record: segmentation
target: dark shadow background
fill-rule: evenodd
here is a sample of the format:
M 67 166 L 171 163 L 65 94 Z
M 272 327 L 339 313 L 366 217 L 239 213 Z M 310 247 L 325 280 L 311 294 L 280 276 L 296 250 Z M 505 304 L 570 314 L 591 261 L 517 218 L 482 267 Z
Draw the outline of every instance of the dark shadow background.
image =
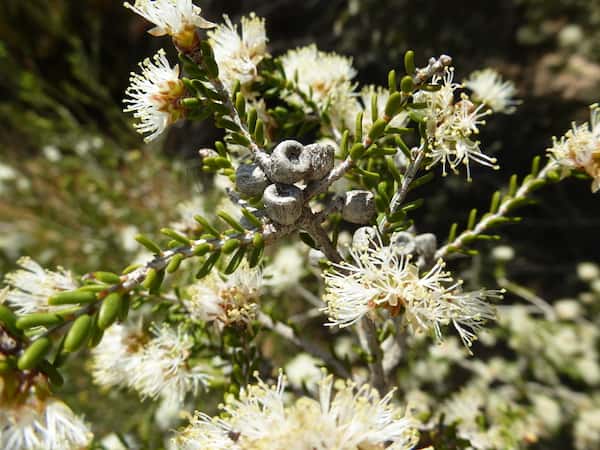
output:
M 477 68 L 492 66 L 517 83 L 523 104 L 514 115 L 493 118 L 480 137 L 489 153 L 496 153 L 503 168 L 498 172 L 475 169 L 474 183 L 468 184 L 455 177 L 441 178 L 421 191 L 432 198 L 420 213 L 421 229 L 445 236 L 451 222 L 465 223 L 470 207 L 487 208 L 492 191 L 503 185 L 512 173 L 525 174 L 534 155 L 541 154 L 551 143 L 551 135 L 561 135 L 573 120 L 587 120 L 587 105 L 600 99 L 600 72 L 597 29 L 600 21 L 600 2 L 596 0 L 504 0 L 496 3 L 474 0 L 380 1 L 375 0 L 289 1 L 199 1 L 206 17 L 217 22 L 222 13 L 228 13 L 234 22 L 243 14 L 253 11 L 266 18 L 271 54 L 278 55 L 290 48 L 314 42 L 322 49 L 353 56 L 359 82 L 385 84 L 389 68 L 400 69 L 404 50 L 415 49 L 418 62 L 424 63 L 430 55 L 452 54 L 459 80 Z M 13 158 L 27 158 L 36 154 L 45 142 L 67 140 L 74 126 L 100 133 L 127 149 L 141 145 L 141 140 L 131 129 L 120 105 L 130 72 L 138 62 L 161 47 L 170 48 L 166 39 L 152 39 L 145 32 L 150 26 L 115 0 L 68 1 L 52 0 L 4 0 L 0 5 L 0 153 Z M 504 242 L 514 246 L 519 256 L 511 268 L 515 278 L 551 297 L 567 295 L 571 289 L 565 279 L 579 260 L 600 260 L 597 238 L 600 227 L 599 197 L 591 195 L 588 181 L 570 180 L 536 193 L 537 205 L 523 210 L 524 224 L 503 229 Z M 172 129 L 161 150 L 169 159 L 189 161 L 199 147 L 211 144 L 220 134 L 208 124 L 181 124 Z

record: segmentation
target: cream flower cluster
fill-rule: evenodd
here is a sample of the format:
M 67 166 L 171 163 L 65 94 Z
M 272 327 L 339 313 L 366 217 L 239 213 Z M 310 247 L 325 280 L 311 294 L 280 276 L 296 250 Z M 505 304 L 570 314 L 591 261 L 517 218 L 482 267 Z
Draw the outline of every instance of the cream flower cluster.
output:
M 267 54 L 267 38 L 265 28 L 265 20 L 256 16 L 254 13 L 241 19 L 241 34 L 238 34 L 237 26 L 232 23 L 228 16 L 224 17 L 225 23 L 208 33 L 219 70 L 219 77 L 230 92 L 237 80 L 243 85 L 250 83 L 257 78 L 257 67 Z
M 65 404 L 53 398 L 41 398 L 33 394 L 22 404 L 3 404 L 0 410 L 0 447 L 4 450 L 74 450 L 86 448 L 92 439 L 92 435 L 86 423 L 79 417 Z
M 472 91 L 474 100 L 484 104 L 496 113 L 512 114 L 515 110 L 520 101 L 515 100 L 516 88 L 513 82 L 509 81 L 504 81 L 499 73 L 492 69 L 488 68 L 483 70 L 473 72 L 468 79 L 464 82 L 464 86 Z
M 184 305 L 190 314 L 193 320 L 207 322 L 214 322 L 220 326 L 235 323 L 241 324 L 250 322 L 255 319 L 259 300 L 262 281 L 262 272 L 258 269 L 250 269 L 246 263 L 242 263 L 236 271 L 224 281 L 219 274 L 213 272 L 206 278 L 188 288 L 190 298 L 184 300 Z
M 193 50 L 199 41 L 196 32 L 196 28 L 211 29 L 216 25 L 208 21 L 201 16 L 201 9 L 193 4 L 192 0 L 136 0 L 132 6 L 129 2 L 124 2 L 124 6 L 130 9 L 156 26 L 148 32 L 155 36 L 160 36 L 167 35 L 171 36 L 178 47 L 183 50 Z
M 481 151 L 480 142 L 473 138 L 479 133 L 479 126 L 485 124 L 483 118 L 492 111 L 485 109 L 485 104 L 475 105 L 466 94 L 462 94 L 459 101 L 455 100 L 456 91 L 461 88 L 461 84 L 453 82 L 454 68 L 448 68 L 442 77 L 436 75 L 432 79 L 432 83 L 439 86 L 439 90 L 432 92 L 421 90 L 414 94 L 415 103 L 424 105 L 422 113 L 426 122 L 426 129 L 428 148 L 428 155 L 431 159 L 430 167 L 441 162 L 443 174 L 447 175 L 447 166 L 457 174 L 459 165 L 465 165 L 467 172 L 467 179 L 471 180 L 470 169 L 471 161 L 496 169 L 496 159 L 485 154 Z
M 130 80 L 130 85 L 126 91 L 127 98 L 123 101 L 127 105 L 124 112 L 133 112 L 133 116 L 138 119 L 138 123 L 134 125 L 138 132 L 142 134 L 149 133 L 145 140 L 147 142 L 151 141 L 163 133 L 168 126 L 183 117 L 184 111 L 180 101 L 185 92 L 185 86 L 179 77 L 180 71 L 178 65 L 171 67 L 162 48 L 150 61 L 149 57 L 139 64 L 142 71 L 142 74 L 131 73 Z
M 189 360 L 194 343 L 192 337 L 185 333 L 181 327 L 175 329 L 166 325 L 151 327 L 152 337 L 147 336 L 139 328 L 128 325 L 113 325 L 105 334 L 101 342 L 92 352 L 91 371 L 95 382 L 104 387 L 120 386 L 130 388 L 138 392 L 143 397 L 171 399 L 182 403 L 187 393 L 197 393 L 198 389 L 205 386 L 209 378 L 202 364 L 189 365 Z
M 426 274 L 421 274 L 418 267 L 412 263 L 410 257 L 401 254 L 391 246 L 385 246 L 378 240 L 371 240 L 369 246 L 350 249 L 350 261 L 332 265 L 332 270 L 324 273 L 326 291 L 324 297 L 327 306 L 325 310 L 329 317 L 329 324 L 344 327 L 354 324 L 368 313 L 385 309 L 393 316 L 403 314 L 406 323 L 412 332 L 430 332 L 440 341 L 442 337 L 442 326 L 453 325 L 465 345 L 469 346 L 476 337 L 475 333 L 486 321 L 495 318 L 495 310 L 485 299 L 501 297 L 501 291 L 490 291 L 460 292 L 461 281 L 454 281 L 449 272 L 444 271 L 444 263 L 440 260 Z
M 324 109 L 331 105 L 336 108 L 336 104 L 347 100 L 353 89 L 351 82 L 356 73 L 352 65 L 352 59 L 332 53 L 320 52 L 314 44 L 312 45 L 291 50 L 281 57 L 281 62 L 287 79 L 296 80 L 298 88 L 304 95 L 316 103 L 319 108 Z M 287 100 L 291 103 L 304 105 L 302 98 L 296 93 L 289 93 Z
M 242 390 L 239 399 L 232 399 L 223 406 L 223 415 L 213 418 L 198 412 L 189 426 L 181 431 L 175 441 L 175 447 L 181 450 L 335 450 L 397 450 L 413 448 L 417 441 L 416 421 L 404 415 L 401 409 L 392 404 L 392 392 L 381 398 L 375 389 L 367 385 L 358 386 L 352 382 L 346 381 L 335 382 L 331 376 L 323 378 L 319 385 L 319 400 L 306 397 L 298 398 L 288 406 L 284 400 L 284 380 L 281 375 L 276 386 L 269 386 L 261 381 Z
M 27 314 L 37 312 L 55 312 L 70 308 L 70 305 L 56 306 L 48 305 L 48 298 L 62 291 L 70 291 L 78 287 L 71 273 L 59 267 L 56 271 L 45 270 L 35 261 L 28 257 L 22 257 L 16 262 L 21 268 L 6 275 L 4 280 L 9 288 L 6 294 L 6 302 L 19 314 Z
M 600 108 L 597 103 L 590 106 L 590 121 L 581 125 L 573 124 L 572 129 L 559 139 L 555 138 L 553 147 L 547 150 L 551 156 L 563 169 L 566 175 L 572 170 L 580 170 L 585 172 L 593 179 L 591 188 L 594 193 L 600 190 Z

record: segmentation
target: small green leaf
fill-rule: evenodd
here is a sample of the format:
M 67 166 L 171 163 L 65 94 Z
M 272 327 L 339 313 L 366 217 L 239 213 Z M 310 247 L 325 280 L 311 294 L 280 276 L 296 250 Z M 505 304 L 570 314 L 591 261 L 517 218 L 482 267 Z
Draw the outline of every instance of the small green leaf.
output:
M 171 259 L 169 263 L 166 268 L 167 273 L 173 273 L 178 270 L 179 267 L 184 258 L 185 257 L 181 254 L 175 254 Z
M 231 253 L 235 250 L 240 247 L 241 243 L 242 242 L 238 239 L 234 238 L 233 239 L 229 239 L 223 244 L 222 248 L 222 252 L 226 254 L 230 254 Z
M 76 351 L 84 345 L 89 335 L 92 323 L 92 319 L 90 315 L 84 314 L 79 317 L 74 321 L 66 335 L 64 343 L 64 350 L 67 352 L 72 352 Z
M 157 244 L 147 237 L 141 234 L 138 234 L 135 238 L 136 241 L 145 247 L 150 251 L 156 254 L 160 254 L 161 253 L 161 249 Z
M 414 89 L 414 82 L 411 76 L 407 75 L 402 78 L 401 83 L 401 89 L 403 93 L 408 94 L 412 93 Z
M 226 274 L 232 274 L 238 268 L 244 257 L 246 249 L 242 247 L 238 249 L 238 250 L 232 257 L 223 272 Z
M 49 351 L 51 347 L 51 342 L 49 338 L 45 337 L 41 337 L 31 344 L 18 359 L 17 366 L 20 370 L 30 370 L 34 368 L 39 364 Z
M 222 252 L 218 251 L 211 254 L 205 261 L 200 268 L 196 275 L 196 278 L 201 279 L 208 275 L 214 266 L 217 262 Z
M 394 94 L 397 90 L 396 74 L 395 70 L 390 70 L 388 74 L 388 87 L 390 94 Z
M 240 232 L 244 232 L 245 230 L 238 221 L 234 219 L 234 218 L 224 211 L 219 211 L 218 213 L 217 211 L 217 216 L 232 227 L 234 229 Z
M 413 50 L 409 50 L 405 53 L 404 58 L 404 64 L 406 73 L 410 75 L 414 74 L 416 72 L 416 68 L 414 59 L 415 55 Z
M 16 322 L 16 327 L 22 330 L 31 328 L 39 326 L 44 326 L 46 327 L 60 324 L 64 321 L 63 317 L 53 313 L 31 313 L 26 315 L 19 317 Z
M 97 296 L 95 292 L 87 290 L 77 289 L 79 290 L 62 292 L 49 297 L 48 304 L 54 306 L 63 305 L 80 304 L 84 304 L 93 302 L 97 300 Z
M 101 271 L 97 271 L 92 273 L 92 277 L 95 279 L 104 283 L 111 284 L 118 284 L 122 281 L 121 280 L 119 275 L 111 272 Z
M 106 297 L 103 301 L 98 313 L 97 325 L 100 330 L 104 330 L 106 329 L 115 322 L 117 318 L 122 307 L 123 296 L 119 293 L 113 292 Z

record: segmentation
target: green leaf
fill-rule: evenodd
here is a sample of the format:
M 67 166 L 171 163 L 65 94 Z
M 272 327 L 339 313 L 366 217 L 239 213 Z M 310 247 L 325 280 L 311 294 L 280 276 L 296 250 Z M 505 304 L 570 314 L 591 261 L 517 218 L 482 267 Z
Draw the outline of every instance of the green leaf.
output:
M 101 271 L 97 271 L 92 273 L 92 277 L 95 279 L 104 283 L 111 284 L 118 284 L 122 281 L 119 275 L 111 272 Z
M 205 261 L 202 265 L 199 270 L 196 274 L 196 278 L 201 279 L 208 275 L 214 266 L 217 262 L 222 252 L 218 251 L 211 254 Z
M 401 90 L 404 94 L 408 94 L 412 93 L 415 87 L 414 82 L 412 77 L 408 75 L 407 75 L 402 78 L 401 83 Z
M 98 313 L 97 325 L 100 330 L 104 330 L 106 329 L 115 322 L 117 318 L 122 307 L 123 297 L 120 293 L 114 292 L 106 297 L 103 301 Z
M 161 233 L 182 244 L 186 245 L 190 245 L 190 239 L 178 232 L 172 229 L 168 228 L 162 228 L 160 231 Z
M 230 254 L 231 253 L 235 250 L 240 247 L 241 243 L 242 242 L 238 239 L 234 238 L 230 239 L 229 239 L 223 244 L 222 248 L 222 252 L 226 254 Z
M 45 337 L 41 337 L 30 345 L 18 359 L 17 367 L 21 370 L 31 370 L 37 366 L 51 349 L 51 342 L 49 338 Z
M 243 260 L 245 253 L 246 250 L 244 246 L 238 249 L 238 250 L 232 257 L 224 270 L 225 275 L 226 274 L 232 274 L 238 268 L 240 264 Z
M 66 352 L 72 352 L 76 351 L 84 345 L 89 335 L 92 323 L 92 319 L 90 315 L 84 314 L 79 317 L 74 321 L 66 335 L 63 347 Z
M 156 254 L 160 254 L 162 250 L 161 249 L 157 244 L 147 237 L 141 234 L 138 234 L 135 238 L 136 241 L 145 247 L 150 251 Z
M 21 334 L 20 330 L 16 327 L 17 318 L 16 314 L 12 310 L 6 306 L 0 303 L 0 325 L 3 325 L 9 332 L 15 336 L 19 336 Z
M 397 90 L 396 74 L 395 70 L 390 70 L 388 74 L 388 87 L 390 94 L 394 94 Z
M 402 109 L 403 101 L 402 95 L 400 92 L 396 92 L 391 94 L 386 104 L 385 111 L 385 115 L 390 119 L 397 115 Z
M 404 64 L 406 73 L 410 75 L 414 74 L 416 72 L 416 68 L 414 59 L 415 55 L 413 50 L 407 50 L 404 56 Z
M 173 273 L 178 270 L 179 267 L 184 258 L 184 256 L 183 255 L 178 253 L 174 255 L 169 263 L 166 268 L 167 273 Z
M 80 304 L 84 304 L 93 302 L 97 300 L 97 296 L 95 292 L 87 290 L 77 289 L 79 290 L 62 292 L 49 297 L 48 304 L 54 306 L 63 305 Z
M 31 313 L 26 315 L 19 317 L 16 322 L 16 327 L 22 330 L 31 328 L 39 326 L 44 326 L 46 327 L 50 326 L 57 325 L 64 322 L 64 318 L 57 314 L 51 313 Z
M 238 221 L 234 219 L 234 218 L 224 211 L 219 211 L 216 215 L 228 224 L 234 229 L 240 232 L 244 232 L 245 230 Z

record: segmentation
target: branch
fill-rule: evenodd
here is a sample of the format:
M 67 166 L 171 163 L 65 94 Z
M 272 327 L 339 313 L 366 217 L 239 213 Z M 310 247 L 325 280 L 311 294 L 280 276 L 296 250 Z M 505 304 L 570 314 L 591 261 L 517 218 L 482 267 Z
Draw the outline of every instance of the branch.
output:
M 122 282 L 113 286 L 105 292 L 107 293 L 115 291 L 125 292 L 130 290 L 142 283 L 151 269 L 158 271 L 164 269 L 175 255 L 181 255 L 186 258 L 195 256 L 194 248 L 207 243 L 213 246 L 214 251 L 218 250 L 222 247 L 226 240 L 234 238 L 239 239 L 242 244 L 251 244 L 256 229 L 228 236 L 227 239 L 216 238 L 212 239 L 201 239 L 192 241 L 190 245 L 182 246 L 165 252 L 151 260 L 142 266 L 127 274 L 122 276 Z M 262 232 L 265 245 L 271 244 L 277 240 L 295 231 L 294 226 L 289 226 L 270 224 L 266 224 Z
M 512 208 L 523 202 L 531 192 L 545 182 L 550 172 L 556 168 L 556 163 L 549 160 L 545 167 L 538 173 L 525 178 L 523 183 L 513 196 L 504 199 L 496 212 L 485 215 L 481 221 L 471 230 L 466 230 L 438 250 L 435 255 L 434 260 L 446 258 L 448 254 L 464 247 L 467 243 L 472 241 L 494 224 L 502 221 Z
M 383 366 L 383 353 L 377 338 L 377 331 L 375 323 L 368 317 L 364 316 L 359 325 L 364 333 L 366 342 L 366 346 L 369 353 L 369 368 L 371 376 L 371 384 L 377 389 L 381 395 L 385 395 L 387 390 L 387 385 L 386 378 Z

